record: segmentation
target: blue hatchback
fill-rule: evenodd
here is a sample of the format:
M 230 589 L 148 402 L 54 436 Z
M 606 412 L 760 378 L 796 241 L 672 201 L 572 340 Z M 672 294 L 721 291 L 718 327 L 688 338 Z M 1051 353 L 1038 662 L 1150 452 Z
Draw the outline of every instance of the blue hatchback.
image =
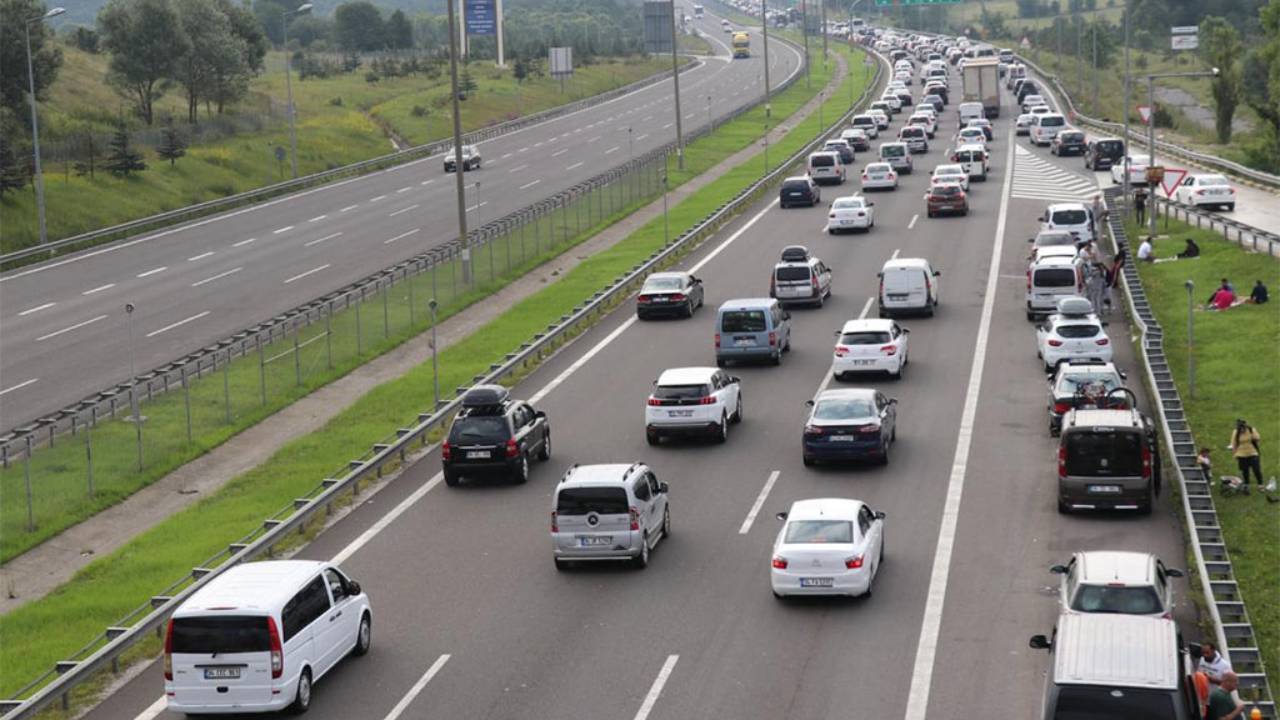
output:
M 835 389 L 824 391 L 817 399 L 806 403 L 812 408 L 802 434 L 802 451 L 804 465 L 811 466 L 820 461 L 849 461 L 871 459 L 883 464 L 888 464 L 890 446 L 896 438 L 896 399 L 887 397 L 874 389 Z

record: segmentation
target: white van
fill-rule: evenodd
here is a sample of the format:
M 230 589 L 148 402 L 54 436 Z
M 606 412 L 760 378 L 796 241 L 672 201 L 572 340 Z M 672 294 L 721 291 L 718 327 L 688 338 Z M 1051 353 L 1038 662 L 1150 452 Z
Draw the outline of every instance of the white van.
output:
M 980 102 L 968 102 L 958 105 L 959 125 L 963 128 L 969 120 L 976 119 L 981 119 L 985 117 L 983 104 Z
M 1083 203 L 1072 202 L 1050 204 L 1043 215 L 1039 219 L 1042 224 L 1042 230 L 1057 230 L 1069 232 L 1080 240 L 1095 240 L 1094 233 L 1094 221 L 1092 209 Z
M 985 181 L 989 170 L 988 155 L 984 146 L 975 144 L 965 144 L 958 147 L 950 154 L 950 163 L 957 163 L 963 166 L 971 181 Z
M 832 151 L 820 151 L 809 155 L 807 163 L 807 173 L 818 184 L 828 183 L 843 184 L 846 179 L 846 169 L 839 153 Z
M 928 260 L 921 258 L 898 258 L 886 262 L 878 274 L 880 281 L 878 300 L 879 317 L 888 317 L 896 313 L 919 312 L 932 317 L 939 302 L 939 282 L 940 272 L 932 267 Z
M 1038 258 L 1027 267 L 1026 314 L 1028 320 L 1035 320 L 1038 316 L 1055 312 L 1059 298 L 1084 294 L 1083 261 L 1076 255 L 1069 256 L 1050 254 Z
M 371 612 L 369 600 L 358 584 L 329 562 L 291 560 L 246 563 L 227 570 L 192 595 L 172 614 L 164 641 L 165 695 L 169 711 L 192 714 L 265 712 L 287 708 L 300 713 L 310 706 L 313 683 L 349 654 L 365 655 L 371 643 Z
M 1046 113 L 1033 116 L 1029 130 L 1030 142 L 1034 145 L 1049 145 L 1059 132 L 1067 128 L 1066 118 L 1062 115 L 1057 113 Z

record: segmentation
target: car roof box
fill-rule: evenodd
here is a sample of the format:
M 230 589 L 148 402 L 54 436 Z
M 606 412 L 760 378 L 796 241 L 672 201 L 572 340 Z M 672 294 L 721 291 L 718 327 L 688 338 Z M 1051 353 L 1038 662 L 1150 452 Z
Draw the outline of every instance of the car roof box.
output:
M 509 391 L 504 386 L 489 384 L 474 386 L 465 393 L 462 398 L 463 407 L 470 408 L 503 406 L 509 399 Z
M 1058 301 L 1057 306 L 1058 313 L 1064 317 L 1081 316 L 1092 314 L 1094 311 L 1092 304 L 1088 299 L 1077 296 L 1070 296 L 1062 298 Z
M 781 255 L 781 261 L 786 262 L 806 262 L 811 258 L 807 247 L 800 245 L 791 245 L 783 248 Z

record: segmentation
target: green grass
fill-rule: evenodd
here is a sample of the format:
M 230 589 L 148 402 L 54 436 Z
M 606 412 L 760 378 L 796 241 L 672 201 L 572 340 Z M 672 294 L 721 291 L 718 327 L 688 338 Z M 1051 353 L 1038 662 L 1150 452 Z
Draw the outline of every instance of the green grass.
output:
M 0 692 L 7 694 L 81 646 L 89 638 L 239 536 L 260 525 L 263 518 L 312 488 L 318 481 L 400 427 L 412 423 L 418 412 L 429 406 L 430 362 L 400 378 L 377 387 L 313 434 L 287 444 L 261 466 L 238 477 L 216 493 L 141 534 L 115 552 L 96 560 L 55 592 L 0 618 Z M 473 376 L 569 310 L 664 244 L 663 219 L 657 217 L 611 248 L 589 258 L 562 277 L 440 354 L 441 388 L 468 384 Z M 817 63 L 811 93 L 800 82 L 775 98 L 772 120 L 766 121 L 763 110 L 754 110 L 688 147 L 685 172 L 670 173 L 675 186 L 755 141 L 764 129 L 784 121 L 827 81 Z M 758 155 L 725 173 L 669 210 L 672 237 L 698 222 L 760 176 L 765 166 Z M 793 127 L 782 141 L 771 146 L 773 161 L 799 149 L 818 132 L 817 118 L 812 116 Z M 854 83 L 854 96 L 861 94 L 861 75 L 855 72 L 824 105 L 829 120 L 847 108 L 848 83 Z
M 1195 281 L 1194 302 L 1200 306 L 1224 276 L 1232 280 L 1238 292 L 1247 295 L 1255 280 L 1262 280 L 1274 294 L 1280 287 L 1280 262 L 1263 254 L 1247 252 L 1234 242 L 1224 241 L 1220 234 L 1171 221 L 1167 232 L 1170 238 L 1155 242 L 1156 257 L 1170 257 L 1182 249 L 1184 237 L 1193 237 L 1203 250 L 1200 259 L 1156 264 L 1138 263 L 1142 281 L 1164 333 L 1164 348 L 1198 446 L 1211 448 L 1215 475 L 1238 475 L 1235 463 L 1226 447 L 1236 418 L 1246 418 L 1261 434 L 1263 478 L 1280 476 L 1280 391 L 1276 373 L 1280 365 L 1280 302 L 1239 306 L 1224 312 L 1195 311 L 1195 396 L 1188 393 L 1187 298 L 1184 281 Z M 1218 514 L 1237 579 L 1255 629 L 1272 688 L 1280 687 L 1280 606 L 1275 597 L 1280 584 L 1280 504 L 1268 503 L 1256 492 L 1247 497 L 1215 497 Z M 1146 235 L 1130 224 L 1129 238 Z

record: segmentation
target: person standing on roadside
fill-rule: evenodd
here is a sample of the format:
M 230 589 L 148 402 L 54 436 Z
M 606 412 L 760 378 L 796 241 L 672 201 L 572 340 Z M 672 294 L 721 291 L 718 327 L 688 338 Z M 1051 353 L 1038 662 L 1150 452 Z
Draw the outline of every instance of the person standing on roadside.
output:
M 1263 484 L 1260 467 L 1259 436 L 1258 432 L 1243 419 L 1238 419 L 1236 426 L 1231 436 L 1230 447 L 1237 462 L 1242 482 L 1247 486 L 1249 479 L 1249 474 L 1251 470 L 1260 488 Z
M 1221 684 L 1225 674 L 1232 671 L 1231 665 L 1221 654 L 1217 649 L 1215 643 L 1211 641 L 1206 641 L 1200 644 L 1200 657 L 1197 663 L 1197 670 L 1204 672 L 1211 685 L 1217 686 Z
M 1233 671 L 1225 671 L 1221 683 L 1210 692 L 1205 713 L 1204 720 L 1235 720 L 1243 715 L 1245 704 L 1235 699 L 1232 694 L 1238 686 L 1238 677 Z
M 1134 207 L 1137 217 L 1137 224 L 1141 226 L 1145 223 L 1147 194 L 1145 190 L 1141 188 L 1137 188 L 1134 192 L 1133 199 Z
M 1107 209 L 1102 197 L 1101 193 L 1096 193 L 1093 199 L 1092 206 L 1093 219 L 1095 224 L 1094 229 L 1094 241 L 1099 243 L 1103 235 L 1106 221 Z

